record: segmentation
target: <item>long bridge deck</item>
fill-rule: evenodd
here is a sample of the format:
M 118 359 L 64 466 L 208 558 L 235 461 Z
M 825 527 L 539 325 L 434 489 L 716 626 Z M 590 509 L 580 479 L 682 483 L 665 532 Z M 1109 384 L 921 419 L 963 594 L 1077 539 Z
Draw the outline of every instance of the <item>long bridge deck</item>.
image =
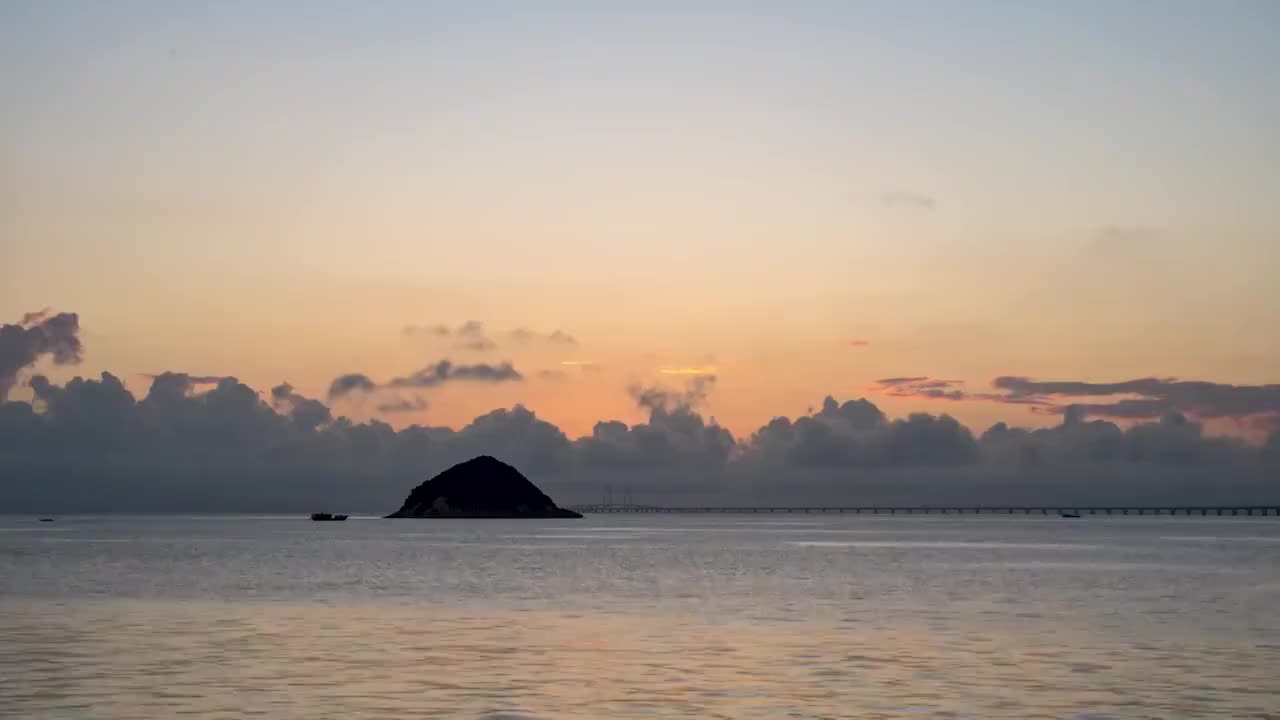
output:
M 1280 505 L 1144 506 L 1120 506 L 1041 505 L 1031 506 L 1010 505 L 988 506 L 939 505 L 933 506 L 661 506 L 629 504 L 583 504 L 569 507 L 583 514 L 621 513 L 714 514 L 770 514 L 785 513 L 820 514 L 929 514 L 1078 515 L 1251 516 L 1267 516 L 1280 517 Z

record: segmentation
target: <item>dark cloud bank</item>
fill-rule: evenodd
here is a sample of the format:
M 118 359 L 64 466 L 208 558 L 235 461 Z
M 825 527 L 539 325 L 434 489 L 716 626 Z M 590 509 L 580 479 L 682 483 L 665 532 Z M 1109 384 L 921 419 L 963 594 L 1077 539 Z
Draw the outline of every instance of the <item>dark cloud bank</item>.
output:
M 131 511 L 385 511 L 396 506 L 408 489 L 435 472 L 479 454 L 493 454 L 516 465 L 561 502 L 595 501 L 605 486 L 630 489 L 636 502 L 749 504 L 860 503 L 940 504 L 1019 503 L 1280 503 L 1280 431 L 1273 430 L 1263 446 L 1204 436 L 1199 425 L 1176 411 L 1125 429 L 1107 420 L 1088 420 L 1090 409 L 1063 411 L 1061 425 L 1039 431 L 998 425 L 977 436 L 947 415 L 918 414 L 891 420 L 868 400 L 825 399 L 820 408 L 796 419 L 777 417 L 746 438 L 736 438 L 701 412 L 715 378 L 698 377 L 683 390 L 636 386 L 629 391 L 648 419 L 640 424 L 600 421 L 589 436 L 572 439 L 525 407 L 493 410 L 459 430 L 414 425 L 398 431 L 383 422 L 354 423 L 284 382 L 263 395 L 234 379 L 166 372 L 155 376 L 147 393 L 137 398 L 111 373 L 58 386 L 39 374 L 26 376 L 34 401 L 0 403 L 0 512 Z M 44 316 L 0 328 L 3 395 L 35 361 L 76 362 L 80 353 L 74 314 Z M 417 374 L 379 384 L 357 373 L 334 382 L 348 391 L 385 392 L 389 411 L 426 405 L 413 391 L 456 376 L 460 366 L 436 364 Z M 1072 396 L 1078 389 L 1105 396 L 1108 387 L 1045 386 L 1020 379 L 996 384 L 1012 398 Z M 954 393 L 954 384 L 930 385 L 927 378 L 898 378 L 892 386 Z M 1253 417 L 1266 414 L 1229 394 L 1212 407 L 1242 408 Z M 1190 392 L 1200 402 L 1206 390 L 1187 388 L 1169 392 Z M 1126 396 L 1135 388 L 1119 383 Z

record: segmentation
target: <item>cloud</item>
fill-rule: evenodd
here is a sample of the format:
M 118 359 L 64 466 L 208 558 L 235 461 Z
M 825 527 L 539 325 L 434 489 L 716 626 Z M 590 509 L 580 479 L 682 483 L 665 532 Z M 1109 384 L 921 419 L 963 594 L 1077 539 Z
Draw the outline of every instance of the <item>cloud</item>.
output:
M 694 375 L 683 390 L 674 390 L 658 386 L 646 386 L 635 384 L 629 386 L 628 391 L 638 406 L 651 411 L 660 410 L 666 412 L 673 412 L 681 410 L 691 410 L 703 405 L 714 388 L 716 375 Z
M 793 422 L 784 417 L 776 418 L 756 432 L 747 443 L 743 453 L 750 461 L 774 472 L 790 467 L 799 469 L 878 468 L 887 467 L 968 465 L 979 459 L 978 447 L 970 432 L 951 417 L 919 413 L 900 420 L 889 421 L 875 405 L 863 399 L 840 403 L 828 395 L 819 412 L 803 416 Z
M 928 195 L 911 191 L 890 191 L 880 194 L 880 201 L 883 206 L 896 209 L 920 211 L 930 211 L 936 208 L 936 199 Z
M 1130 421 L 1157 420 L 1173 416 L 1186 416 L 1203 420 L 1227 419 L 1253 431 L 1267 432 L 1280 426 L 1280 384 L 1242 385 L 1152 377 L 1107 383 L 1069 380 L 1061 381 L 1042 381 L 1020 376 L 1000 376 L 991 381 L 995 392 L 972 392 L 965 389 L 963 381 L 939 379 L 926 376 L 906 376 L 878 379 L 869 389 L 893 397 L 957 401 L 977 401 L 1030 406 L 1032 411 L 1079 418 L 1090 417 Z
M 52 312 L 51 308 L 47 307 L 40 310 L 26 313 L 24 314 L 18 324 L 24 327 L 39 323 L 48 318 Z
M 183 372 L 166 371 L 162 373 L 143 375 L 151 381 L 148 400 L 157 403 L 172 402 L 195 395 L 201 387 L 212 385 L 217 386 L 225 381 L 236 382 L 236 378 L 225 376 L 193 375 Z
M 455 463 L 486 452 L 512 462 L 563 504 L 597 499 L 606 484 L 629 487 L 639 503 L 706 504 L 1264 504 L 1280 499 L 1280 429 L 1273 429 L 1261 445 L 1206 435 L 1196 416 L 1176 411 L 1120 425 L 1096 418 L 1072 400 L 1112 406 L 1131 399 L 1194 406 L 1211 416 L 1267 417 L 1272 386 L 1241 386 L 1152 378 L 1117 383 L 1047 382 L 1014 377 L 1000 379 L 994 394 L 1013 402 L 1048 402 L 1061 411 L 1060 424 L 1030 430 L 998 423 L 979 435 L 947 415 L 921 413 L 890 419 L 870 400 L 825 398 L 819 408 L 793 418 L 777 416 L 744 438 L 737 438 L 710 416 L 715 376 L 687 376 L 684 386 L 631 386 L 630 396 L 647 417 L 637 424 L 602 418 L 588 435 L 575 439 L 523 406 L 492 410 L 459 429 L 414 425 L 398 429 L 380 421 L 352 422 L 283 382 L 263 394 L 233 378 L 165 372 L 155 375 L 141 400 L 110 372 L 57 385 L 42 374 L 31 375 L 32 402 L 0 402 L 0 506 L 11 512 L 122 511 L 309 512 L 320 506 L 375 513 L 396 507 L 411 486 Z M 894 392 L 953 392 L 955 381 L 914 376 L 883 378 L 878 386 Z M 493 372 L 436 363 L 425 375 L 427 384 L 482 377 L 492 383 Z M 383 388 L 361 373 L 335 380 L 338 393 Z M 385 404 L 426 402 L 410 391 L 387 396 Z M 1111 411 L 1138 415 L 1167 407 Z M 29 321 L 36 328 L 59 316 L 49 315 Z
M 1040 404 L 1049 411 L 1064 414 L 1069 411 L 1080 415 L 1128 420 L 1161 418 L 1173 414 L 1186 414 L 1202 419 L 1227 418 L 1255 423 L 1265 427 L 1280 427 L 1280 384 L 1258 385 L 1241 385 L 1151 377 L 1111 383 L 1076 381 L 1039 381 L 1019 376 L 1002 376 L 994 379 L 991 384 L 1001 392 L 988 396 L 999 402 Z M 1106 398 L 1117 398 L 1106 402 L 1076 402 L 1078 398 Z
M 509 362 L 494 364 L 479 363 L 470 365 L 462 364 L 455 364 L 446 358 L 404 377 L 393 378 L 385 386 L 391 388 L 403 388 L 410 387 L 423 388 L 434 387 L 448 382 L 461 381 L 495 383 L 523 381 L 523 375 Z
M 1280 466 L 1280 428 L 1271 432 L 1261 451 L 1261 457 L 1264 463 L 1269 466 L 1274 465 Z
M 179 373 L 168 372 L 159 374 L 144 374 L 142 375 L 153 382 L 162 377 L 173 378 L 180 378 L 183 383 L 191 386 L 216 384 L 223 380 L 228 378 L 228 376 L 209 375 L 192 375 L 185 373 Z
M 1062 424 L 1055 427 L 1032 430 L 1010 428 L 1004 423 L 998 423 L 983 434 L 981 442 L 989 462 L 1007 463 L 1026 468 L 1039 468 L 1088 463 L 1092 464 L 1141 463 L 1164 467 L 1196 467 L 1215 466 L 1229 469 L 1232 465 L 1247 464 L 1252 451 L 1235 440 L 1203 436 L 1203 427 L 1179 414 L 1167 415 L 1156 421 L 1136 424 L 1126 429 L 1104 420 L 1090 421 L 1072 410 L 1064 414 Z
M 378 412 L 391 414 L 398 413 L 419 412 L 424 411 L 428 408 L 428 404 L 426 400 L 420 396 L 415 395 L 408 398 L 400 397 L 381 403 L 377 407 Z
M 272 388 L 270 394 L 274 405 L 275 404 L 291 403 L 296 397 L 302 397 L 296 394 L 292 385 L 286 382 L 284 382 Z
M 343 397 L 352 392 L 370 392 L 377 388 L 376 383 L 367 375 L 360 373 L 348 373 L 335 378 L 330 384 L 327 395 L 330 401 Z
M 306 431 L 313 430 L 332 421 L 330 409 L 318 400 L 307 398 L 296 392 L 292 385 L 286 382 L 273 387 L 270 393 L 273 407 L 287 414 L 299 429 Z
M 406 325 L 403 329 L 403 333 L 407 336 L 428 336 L 444 338 L 455 338 L 454 347 L 459 349 L 480 352 L 487 352 L 497 348 L 497 344 L 487 335 L 484 323 L 476 320 L 469 320 L 454 328 L 442 324 L 428 325 Z
M 735 446 L 733 436 L 713 420 L 705 420 L 696 408 L 705 403 L 715 381 L 714 376 L 699 376 L 691 379 L 683 390 L 633 385 L 629 390 L 637 406 L 648 411 L 648 421 L 633 426 L 617 421 L 603 421 L 596 424 L 591 435 L 574 443 L 581 465 L 593 470 L 610 472 L 612 478 L 640 480 L 657 470 L 666 471 L 668 481 L 676 480 L 694 487 L 703 487 L 725 468 Z
M 885 378 L 875 381 L 872 390 L 894 397 L 922 398 L 957 401 L 971 397 L 962 387 L 964 381 L 938 379 L 925 376 L 916 376 L 912 377 L 897 377 Z
M 454 331 L 456 339 L 455 347 L 466 350 L 484 352 L 496 349 L 498 345 L 486 335 L 484 325 L 481 321 L 469 320 L 464 323 Z
M 483 336 L 485 332 L 484 323 L 476 320 L 468 320 L 461 325 L 455 330 L 455 334 L 464 337 L 479 337 Z
M 558 329 L 550 333 L 544 334 L 523 326 L 507 332 L 513 340 L 524 343 L 541 340 L 552 344 L 565 345 L 577 345 L 578 341 L 574 336 L 562 330 Z
M 402 329 L 406 336 L 430 336 L 455 339 L 455 347 L 466 350 L 479 351 L 488 351 L 496 349 L 498 345 L 489 335 L 483 321 L 469 320 L 454 328 L 443 324 L 429 325 L 407 325 Z M 507 337 L 519 343 L 541 341 L 556 345 L 578 345 L 577 339 L 569 333 L 558 329 L 546 334 L 522 326 L 502 333 Z
M 43 357 L 50 357 L 55 364 L 66 365 L 80 363 L 82 356 L 82 346 L 80 341 L 78 316 L 74 313 L 51 314 L 49 309 L 25 314 L 19 323 L 0 325 L 0 402 L 6 399 L 21 372 L 32 366 Z
M 440 337 L 449 337 L 452 333 L 452 329 L 445 325 L 438 324 L 434 325 L 407 325 L 403 327 L 402 332 L 407 336 L 411 336 L 428 335 Z
M 282 382 L 263 396 L 229 376 L 207 390 L 182 372 L 158 373 L 144 399 L 137 400 L 117 377 L 76 378 L 59 387 L 40 374 L 30 379 L 35 403 L 0 403 L 0 506 L 19 512 L 184 510 L 308 512 L 318 506 L 374 511 L 396 506 L 410 486 L 452 464 L 486 452 L 513 462 L 564 503 L 596 499 L 605 484 L 625 484 L 643 502 L 748 504 L 762 501 L 788 504 L 875 503 L 1236 503 L 1275 501 L 1280 431 L 1260 447 L 1204 435 L 1199 424 L 1175 415 L 1125 428 L 1067 413 L 1056 427 L 1028 431 L 998 423 L 978 438 L 947 415 L 918 414 L 890 420 L 871 401 L 824 399 L 820 408 L 794 419 L 775 418 L 741 441 L 703 414 L 714 380 L 695 376 L 685 388 L 634 387 L 631 394 L 648 419 L 634 425 L 602 419 L 587 436 L 571 441 L 561 430 L 522 406 L 485 413 L 461 429 L 413 425 L 399 430 L 380 422 L 352 423 Z
M 460 349 L 481 352 L 485 352 L 497 349 L 497 343 L 486 337 L 476 337 L 478 338 L 465 339 L 459 340 L 454 346 Z
M 853 339 L 848 341 L 848 346 L 856 348 L 863 348 L 868 347 L 872 344 L 870 341 L 862 339 Z
M 510 362 L 491 364 L 482 363 L 472 364 L 457 364 L 446 358 L 405 376 L 394 378 L 384 383 L 378 383 L 364 373 L 350 373 L 342 375 L 332 381 L 327 395 L 331 402 L 354 392 L 369 393 L 385 389 L 430 388 L 456 381 L 489 383 L 518 382 L 525 378 Z

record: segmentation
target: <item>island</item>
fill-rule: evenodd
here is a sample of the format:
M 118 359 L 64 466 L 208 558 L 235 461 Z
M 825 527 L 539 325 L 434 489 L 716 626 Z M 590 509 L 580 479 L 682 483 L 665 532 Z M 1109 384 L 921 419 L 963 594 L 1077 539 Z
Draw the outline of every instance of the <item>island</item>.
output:
M 558 507 L 553 500 L 513 467 L 490 456 L 480 456 L 449 468 L 414 488 L 399 509 L 387 518 L 554 518 L 559 519 L 582 518 L 579 513 Z

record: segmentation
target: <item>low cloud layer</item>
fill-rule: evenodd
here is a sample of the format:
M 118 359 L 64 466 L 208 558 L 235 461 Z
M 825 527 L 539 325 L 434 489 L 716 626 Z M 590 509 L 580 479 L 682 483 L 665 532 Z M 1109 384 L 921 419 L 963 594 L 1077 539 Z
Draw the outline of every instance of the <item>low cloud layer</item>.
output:
M 978 434 L 946 414 L 919 413 L 891 419 L 870 400 L 825 398 L 819 407 L 797 417 L 776 417 L 745 437 L 737 438 L 705 413 L 716 399 L 716 376 L 692 375 L 675 385 L 632 385 L 628 390 L 644 421 L 603 420 L 576 440 L 523 406 L 486 412 L 461 429 L 413 425 L 399 430 L 380 421 L 355 423 L 284 381 L 262 393 L 232 378 L 166 372 L 153 375 L 145 394 L 137 395 L 110 372 L 57 385 L 41 373 L 29 376 L 32 402 L 0 402 L 0 506 L 11 512 L 129 511 L 311 511 L 318 507 L 379 513 L 395 507 L 409 488 L 434 473 L 478 454 L 492 454 L 516 465 L 563 504 L 597 500 L 605 487 L 624 488 L 639 502 L 659 504 L 1055 504 L 1161 504 L 1280 503 L 1280 430 L 1273 430 L 1261 445 L 1206 435 L 1196 417 L 1265 417 L 1274 412 L 1274 386 L 1237 386 L 1156 378 L 1108 384 L 999 378 L 989 399 L 1013 403 L 1048 403 L 1062 418 L 1053 428 L 1023 429 L 1000 422 Z M 461 365 L 446 360 L 383 384 L 357 372 L 334 379 L 331 396 L 374 391 L 384 412 L 419 412 L 428 402 L 415 391 L 448 382 L 507 382 L 523 378 L 511 365 Z M 75 315 L 42 313 L 4 328 L 9 383 L 42 357 L 69 364 L 81 356 Z M 883 378 L 876 387 L 889 394 L 943 398 L 965 391 L 954 381 L 918 376 Z M 1096 417 L 1099 403 L 1127 418 L 1124 402 L 1135 400 L 1162 403 L 1146 409 L 1127 427 Z M 1112 403 L 1069 401 L 1111 397 Z
M 617 420 L 599 421 L 588 436 L 573 439 L 523 406 L 486 413 L 459 430 L 415 425 L 399 430 L 381 422 L 354 423 L 284 382 L 261 394 L 230 377 L 208 387 L 179 372 L 158 374 L 140 400 L 111 373 L 58 386 L 39 374 L 30 379 L 34 401 L 0 403 L 0 506 L 13 511 L 307 511 L 318 506 L 377 512 L 393 508 L 410 487 L 433 473 L 478 454 L 493 454 L 515 464 L 564 503 L 596 500 L 605 486 L 629 489 L 641 503 L 754 503 L 1155 503 L 1280 502 L 1280 432 L 1260 447 L 1204 435 L 1201 426 L 1179 414 L 1126 428 L 1068 413 L 1060 425 L 1035 431 L 998 424 L 978 435 L 947 415 L 917 414 L 892 420 L 870 401 L 825 399 L 820 408 L 796 418 L 776 417 L 745 438 L 737 438 L 702 413 L 712 398 L 715 379 L 700 376 L 684 387 L 635 386 L 629 392 L 646 419 L 636 425 Z M 387 398 L 388 411 L 421 410 L 426 400 L 410 395 Z

